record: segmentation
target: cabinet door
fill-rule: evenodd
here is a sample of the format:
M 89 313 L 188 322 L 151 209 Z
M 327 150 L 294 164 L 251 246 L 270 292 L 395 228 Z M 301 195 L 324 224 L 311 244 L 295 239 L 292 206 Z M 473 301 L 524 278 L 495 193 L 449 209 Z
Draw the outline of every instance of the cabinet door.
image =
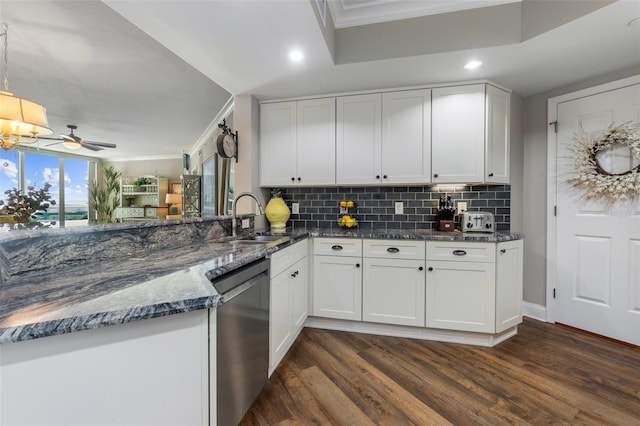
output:
M 500 332 L 509 328 L 522 322 L 523 277 L 523 240 L 497 243 L 496 266 L 496 332 Z
M 396 184 L 431 183 L 431 91 L 427 89 L 396 92 L 383 93 L 382 116 L 382 183 Z
M 332 256 L 314 256 L 313 303 L 313 311 L 313 316 L 361 321 L 362 317 L 362 270 L 359 258 Z
M 492 183 L 501 183 L 508 184 L 510 179 L 509 175 L 510 145 L 509 141 L 510 131 L 510 94 L 491 85 L 486 85 L 486 128 L 485 181 Z
M 269 362 L 270 366 L 274 368 L 288 349 L 288 345 L 289 341 L 292 337 L 292 320 L 291 307 L 290 276 L 286 271 L 271 279 L 270 286 L 270 293 L 271 297 L 270 302 L 270 355 Z
M 296 184 L 307 185 L 318 185 L 335 184 L 335 149 L 336 144 L 335 129 L 335 97 L 325 99 L 315 99 L 297 102 L 297 167 Z
M 359 184 L 380 183 L 382 178 L 381 171 L 381 107 L 382 99 L 381 94 L 370 94 L 366 95 L 337 97 L 336 144 L 336 179 L 338 184 Z
M 260 108 L 260 138 L 259 142 L 260 164 L 260 186 L 277 186 L 292 185 L 297 173 L 295 168 L 296 156 L 296 102 L 282 102 L 278 103 L 262 104 Z
M 308 315 L 308 286 L 309 288 L 308 278 L 307 257 L 297 262 L 291 269 L 291 287 L 292 319 L 292 331 L 294 336 L 302 328 Z
M 424 327 L 425 323 L 425 281 L 424 260 L 408 260 L 363 258 L 363 321 Z
M 484 178 L 485 99 L 485 84 L 476 84 L 432 89 L 432 183 L 470 183 L 483 182 Z
M 493 333 L 495 328 L 495 263 L 431 261 L 426 264 L 428 268 L 426 283 L 426 327 L 466 331 Z

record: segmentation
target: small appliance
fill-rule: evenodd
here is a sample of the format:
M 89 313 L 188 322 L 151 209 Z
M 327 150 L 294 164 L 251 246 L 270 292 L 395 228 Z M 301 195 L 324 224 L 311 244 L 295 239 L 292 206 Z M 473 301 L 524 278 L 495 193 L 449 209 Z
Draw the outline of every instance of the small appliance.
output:
M 479 211 L 468 211 L 460 214 L 460 228 L 462 232 L 486 232 L 491 233 L 495 231 L 494 217 L 492 213 Z

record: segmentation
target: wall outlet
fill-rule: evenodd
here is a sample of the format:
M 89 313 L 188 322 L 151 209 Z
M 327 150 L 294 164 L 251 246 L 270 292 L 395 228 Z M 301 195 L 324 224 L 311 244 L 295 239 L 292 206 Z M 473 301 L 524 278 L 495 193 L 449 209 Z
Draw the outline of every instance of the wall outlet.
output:
M 457 205 L 457 214 L 460 214 L 467 211 L 467 202 L 458 202 Z
M 299 203 L 292 203 L 292 214 L 299 214 Z
M 250 227 L 250 219 L 246 218 L 247 219 L 242 219 L 242 221 L 241 225 L 242 229 L 246 229 Z
M 403 203 L 401 202 L 395 202 L 395 214 L 403 214 Z

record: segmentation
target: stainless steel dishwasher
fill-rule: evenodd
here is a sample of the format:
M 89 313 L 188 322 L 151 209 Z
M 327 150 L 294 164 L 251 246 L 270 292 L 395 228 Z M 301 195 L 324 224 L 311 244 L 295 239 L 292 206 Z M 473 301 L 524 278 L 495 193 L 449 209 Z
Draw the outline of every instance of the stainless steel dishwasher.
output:
M 269 270 L 269 259 L 263 259 L 211 281 L 215 288 L 222 296 L 222 303 L 217 309 L 217 350 L 217 426 L 237 425 L 263 388 L 268 378 L 269 350 L 269 301 L 270 293 Z

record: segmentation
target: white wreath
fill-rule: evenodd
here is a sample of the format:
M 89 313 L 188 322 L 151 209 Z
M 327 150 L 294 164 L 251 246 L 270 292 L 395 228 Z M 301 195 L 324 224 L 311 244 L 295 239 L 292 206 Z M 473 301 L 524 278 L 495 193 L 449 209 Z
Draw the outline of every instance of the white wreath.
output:
M 618 200 L 635 200 L 640 194 L 640 165 L 622 173 L 611 173 L 603 169 L 597 159 L 597 153 L 610 147 L 615 144 L 621 144 L 627 146 L 630 150 L 633 158 L 640 160 L 640 127 L 636 125 L 627 123 L 617 126 L 611 125 L 599 139 L 587 133 L 574 136 L 574 176 L 567 181 L 583 192 L 583 196 L 588 200 L 593 199 L 604 199 L 612 202 Z

